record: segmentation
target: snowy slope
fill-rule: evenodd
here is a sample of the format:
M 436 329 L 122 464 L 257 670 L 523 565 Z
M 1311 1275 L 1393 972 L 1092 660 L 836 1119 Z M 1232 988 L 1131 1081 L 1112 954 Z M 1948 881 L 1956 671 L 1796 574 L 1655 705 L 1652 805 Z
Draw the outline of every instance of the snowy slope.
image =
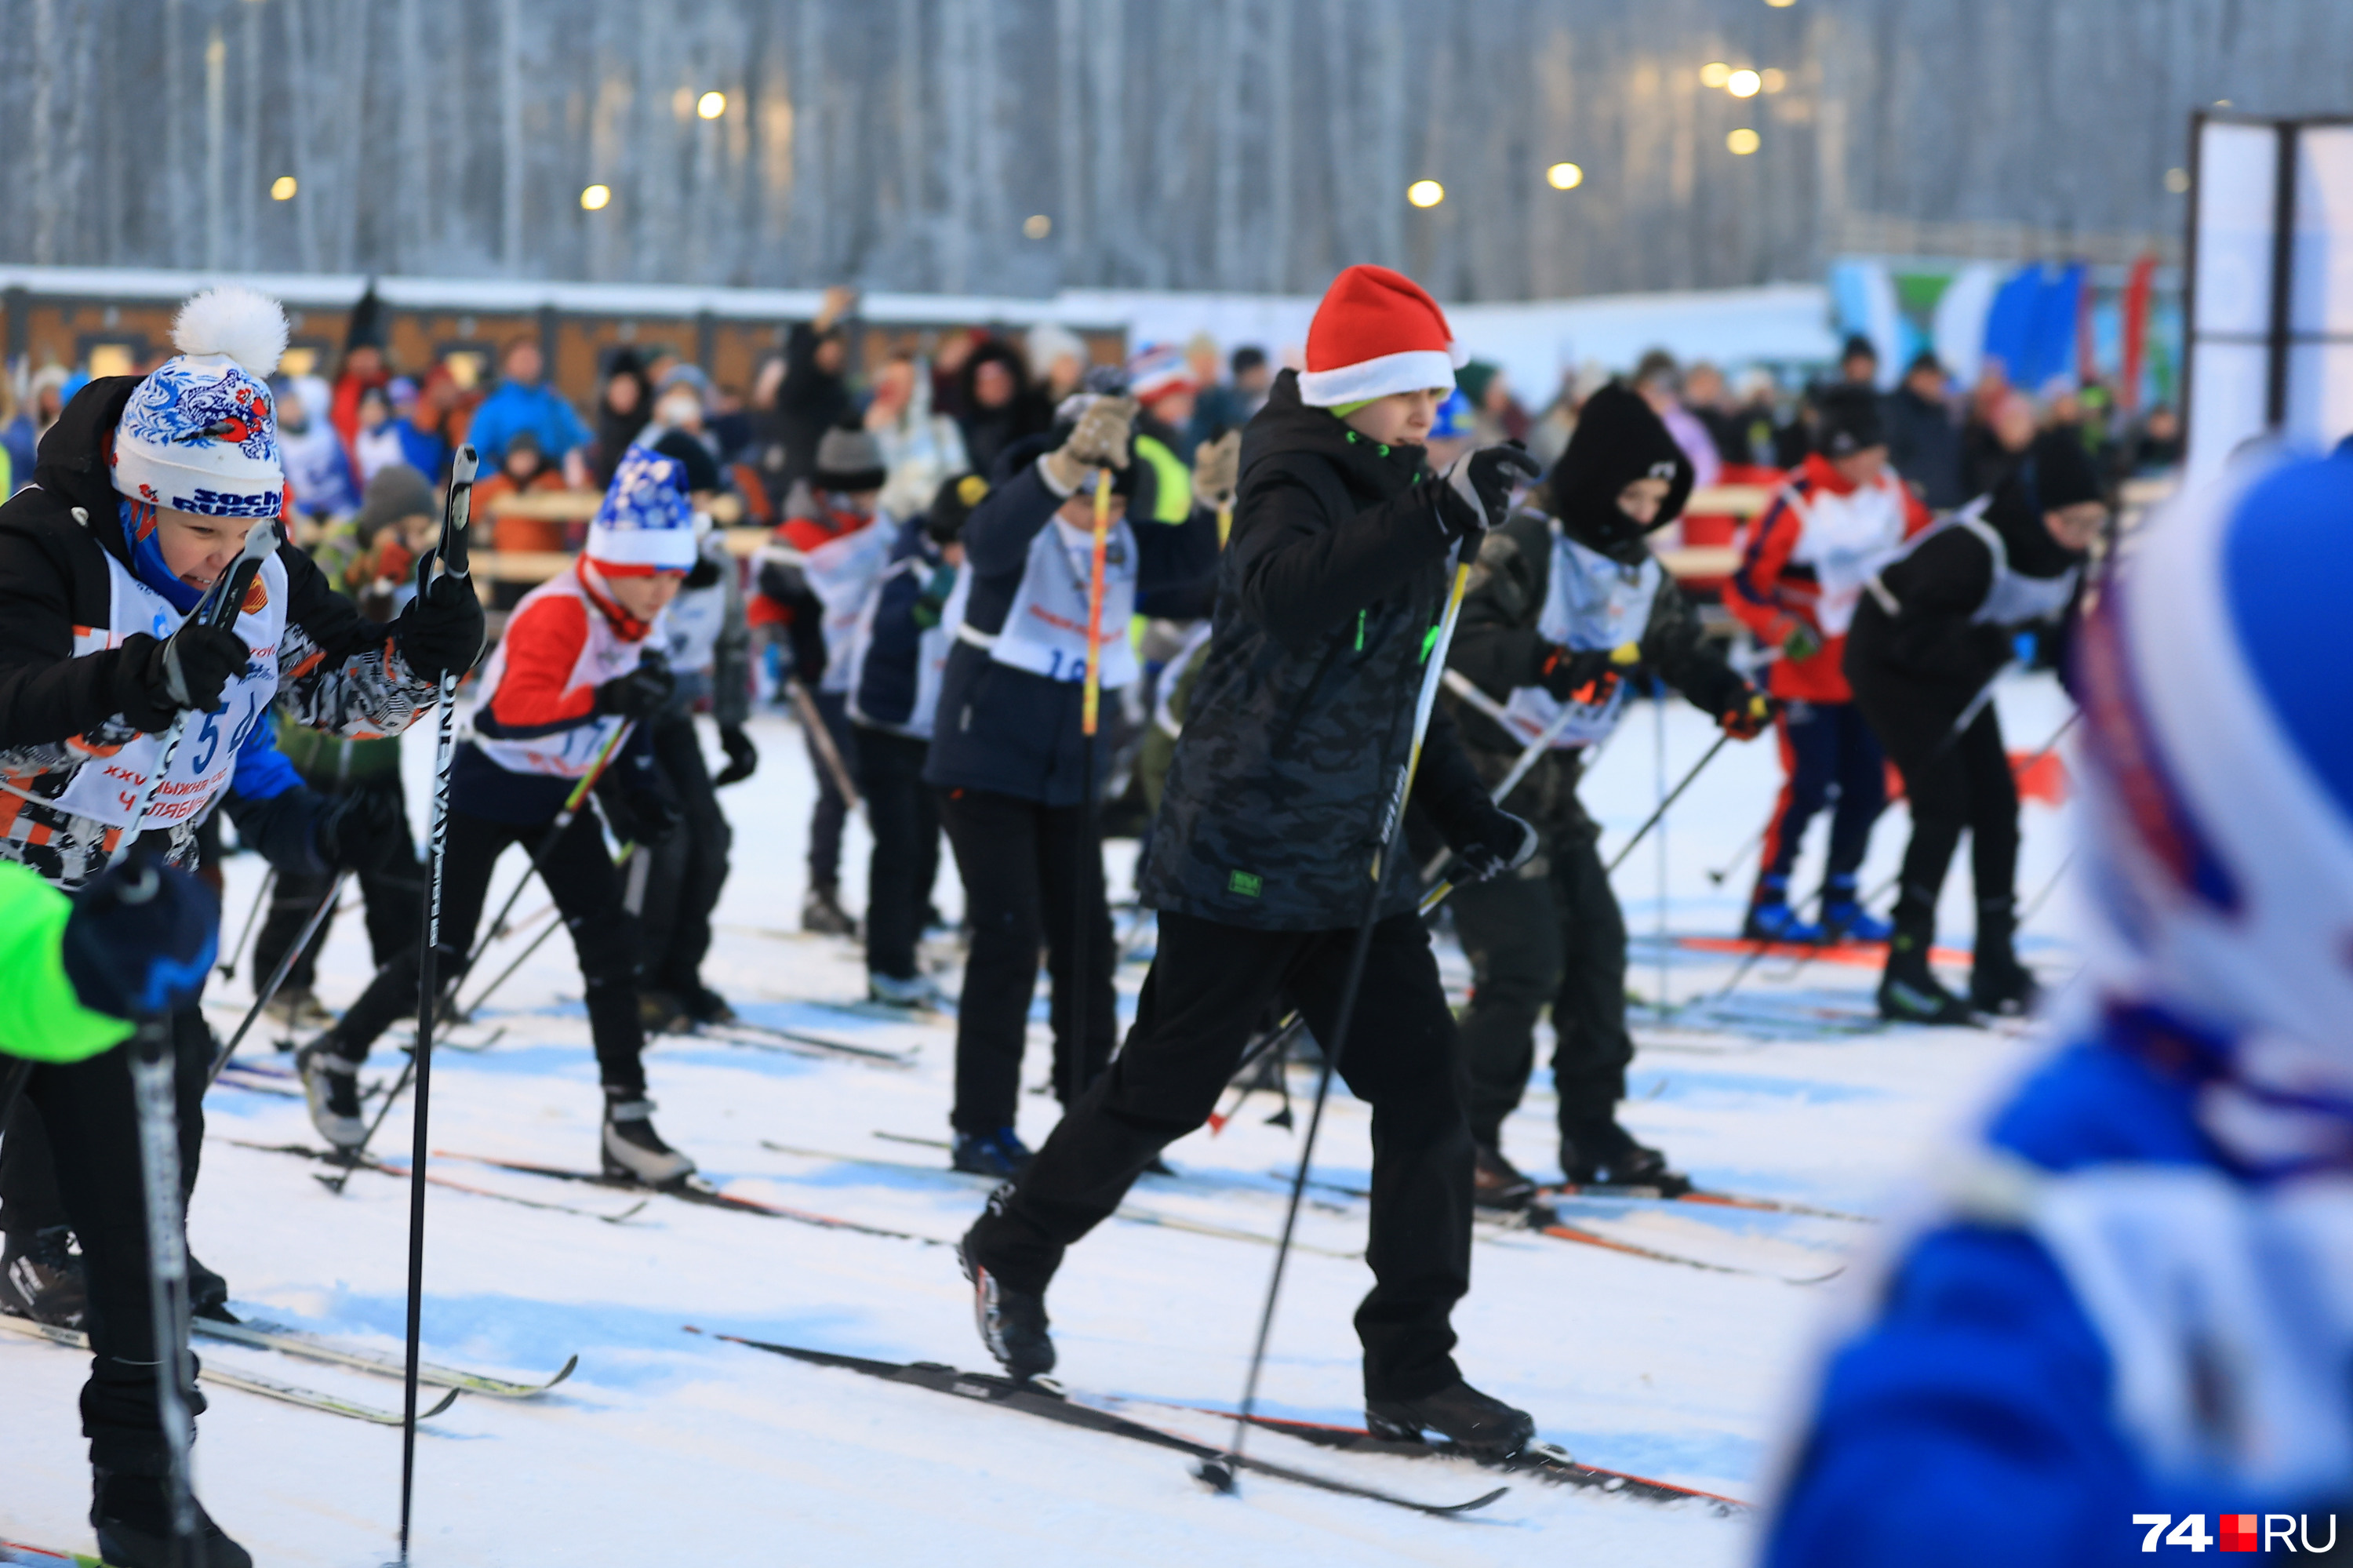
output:
M 436 1169 L 459 1181 L 588 1213 L 553 1213 L 438 1189 L 431 1192 L 426 1340 L 434 1360 L 542 1377 L 578 1352 L 578 1374 L 529 1404 L 463 1397 L 420 1438 L 416 1562 L 427 1565 L 670 1562 L 1037 1563 L 1734 1563 L 1750 1552 L 1746 1521 L 1516 1481 L 1501 1502 L 1448 1521 L 1259 1479 L 1237 1501 L 1204 1493 L 1178 1456 L 689 1335 L 686 1325 L 864 1355 L 987 1366 L 948 1248 L 656 1200 L 620 1225 L 628 1196 L 445 1161 Z M 1601 1234 L 1759 1273 L 1716 1274 L 1532 1235 L 1483 1234 L 1458 1325 L 1471 1380 L 1536 1413 L 1543 1434 L 1592 1463 L 1754 1498 L 1790 1383 L 1835 1285 L 1785 1284 L 1837 1271 L 1873 1227 L 1831 1219 L 1594 1202 L 1567 1212 Z M 670 1039 L 649 1057 L 661 1129 L 733 1192 L 949 1243 L 971 1219 L 983 1186 L 943 1172 L 824 1158 L 944 1165 L 939 1150 L 874 1136 L 944 1139 L 952 1050 L 947 1032 L 794 1005 L 861 993 L 856 949 L 796 935 L 808 777 L 795 731 L 761 720 L 762 773 L 729 794 L 738 842 L 709 977 L 753 1018 L 919 1053 L 908 1071 Z M 2024 1046 L 1979 1032 L 1843 1033 L 1831 1013 L 1867 1008 L 1873 969 L 1767 959 L 1742 982 L 1757 1027 L 1639 1026 L 1628 1123 L 1710 1184 L 1871 1214 L 1941 1128 L 2010 1068 Z M 315 1141 L 298 1101 L 226 1086 L 215 1091 L 192 1239 L 244 1309 L 397 1351 L 403 1315 L 406 1184 L 364 1171 L 336 1198 L 298 1160 L 227 1142 Z M 1237 1398 L 1271 1249 L 1117 1219 L 1076 1248 L 1051 1297 L 1065 1383 L 1092 1396 L 1225 1406 Z M 398 1504 L 398 1433 L 215 1389 L 198 1451 L 203 1496 L 263 1563 L 371 1565 L 390 1557 Z M 485 1020 L 507 1032 L 486 1054 L 437 1053 L 431 1139 L 436 1149 L 591 1167 L 597 1099 L 575 971 L 558 940 L 512 982 Z M 1271 1414 L 1353 1423 L 1358 1389 L 1350 1310 L 1366 1287 L 1360 1208 L 1342 1193 L 1320 1190 L 1291 1270 L 1262 1397 Z M 88 1549 L 86 1475 L 74 1406 L 80 1357 L 0 1340 L 0 1537 Z M 1751 869 L 1708 881 L 1757 828 L 1778 779 L 1769 743 L 1726 749 L 1675 810 L 1666 844 L 1664 927 L 1678 934 L 1733 930 Z M 1169 1151 L 1184 1180 L 1140 1184 L 1135 1206 L 1272 1237 L 1295 1145 L 1261 1098 L 1217 1139 L 1199 1133 Z M 1648 844 L 1620 872 L 1641 995 L 1684 998 L 1724 986 L 1734 960 L 1659 946 L 1658 860 Z M 1638 708 L 1586 789 L 1612 848 L 1656 800 L 1660 737 L 1652 709 Z M 1435 1501 L 1461 1501 L 1494 1484 L 1484 1473 L 1443 1464 L 1327 1455 L 1267 1436 L 1252 1450 Z M 397 1383 L 216 1345 L 204 1358 L 397 1408 Z M 1370 1160 L 1364 1107 L 1341 1101 L 1315 1160 L 1320 1181 L 1361 1186 Z M 2012 748 L 2039 745 L 2066 711 L 2046 679 L 2002 690 Z M 2031 898 L 2064 859 L 2060 816 L 2031 803 L 2021 890 Z M 1541 1074 L 1506 1142 L 1531 1171 L 1551 1170 L 1549 1082 Z M 347 915 L 330 944 L 322 991 L 340 1005 L 365 979 L 364 933 Z M 2053 974 L 2072 967 L 2064 885 L 2031 922 L 2027 957 Z M 1678 703 L 1665 715 L 1665 772 L 1678 778 L 1714 736 L 1704 716 Z M 1880 826 L 1866 884 L 1894 870 L 1906 829 L 1900 806 Z M 1970 895 L 1964 864 L 1948 888 L 1946 940 L 1966 947 Z M 261 870 L 243 856 L 229 866 L 232 935 Z M 1023 1135 L 1042 1139 L 1055 1109 L 1043 1093 L 1024 1097 Z M 411 1131 L 405 1105 L 385 1126 L 382 1148 L 404 1155 Z M 227 1024 L 248 994 L 243 978 L 215 997 Z M 1122 971 L 1129 1007 L 1143 967 Z

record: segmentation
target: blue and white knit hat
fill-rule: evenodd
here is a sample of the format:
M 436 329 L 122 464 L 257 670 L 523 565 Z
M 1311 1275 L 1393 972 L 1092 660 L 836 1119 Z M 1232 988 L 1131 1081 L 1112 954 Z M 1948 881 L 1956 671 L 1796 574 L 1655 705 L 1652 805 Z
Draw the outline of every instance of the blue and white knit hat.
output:
M 688 571 L 697 563 L 697 543 L 684 464 L 644 447 L 628 448 L 589 529 L 586 555 L 605 576 L 642 576 L 659 571 Z
M 178 353 L 134 387 L 117 425 L 111 460 L 112 486 L 122 495 L 163 508 L 219 517 L 276 518 L 284 508 L 285 482 L 277 439 L 275 405 L 266 382 L 282 356 L 290 328 L 280 302 L 242 287 L 224 286 L 200 292 L 182 305 L 172 332 Z
M 1198 391 L 1198 383 L 1180 347 L 1173 344 L 1151 344 L 1139 350 L 1127 363 L 1128 392 L 1147 408 L 1164 397 L 1176 393 Z

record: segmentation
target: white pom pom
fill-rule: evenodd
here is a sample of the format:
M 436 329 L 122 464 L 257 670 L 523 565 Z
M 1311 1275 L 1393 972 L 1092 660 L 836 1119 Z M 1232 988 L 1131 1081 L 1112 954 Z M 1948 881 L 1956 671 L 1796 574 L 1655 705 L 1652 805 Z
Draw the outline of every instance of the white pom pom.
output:
M 288 343 L 290 328 L 280 302 L 242 286 L 224 285 L 202 291 L 183 303 L 174 322 L 173 339 L 181 353 L 191 355 L 226 355 L 256 377 L 267 377 L 276 370 Z

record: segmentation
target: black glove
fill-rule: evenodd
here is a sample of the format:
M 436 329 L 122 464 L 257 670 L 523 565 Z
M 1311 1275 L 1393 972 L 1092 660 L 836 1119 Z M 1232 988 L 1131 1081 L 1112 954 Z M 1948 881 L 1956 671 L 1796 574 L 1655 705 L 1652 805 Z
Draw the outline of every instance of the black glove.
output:
M 1454 879 L 1459 885 L 1482 882 L 1525 865 L 1534 855 L 1539 838 L 1532 824 L 1489 803 L 1482 803 L 1482 814 L 1469 840 L 1453 844 L 1461 866 Z
M 77 895 L 61 942 L 64 968 L 83 1007 L 131 1021 L 157 1018 L 195 999 L 216 956 L 218 901 L 195 876 L 164 865 L 160 858 L 137 851 L 121 865 L 95 878 Z
M 677 682 L 661 657 L 649 652 L 637 668 L 596 687 L 594 711 L 599 715 L 617 715 L 634 720 L 643 719 L 659 710 L 670 698 Z
M 410 832 L 397 796 L 385 790 L 364 789 L 342 795 L 322 798 L 313 825 L 317 858 L 331 869 L 372 873 L 392 860 Z
M 683 814 L 660 790 L 622 781 L 609 772 L 596 789 L 599 805 L 616 839 L 649 849 L 666 841 L 681 825 Z
M 410 602 L 396 624 L 394 637 L 399 652 L 416 677 L 437 683 L 446 674 L 464 675 L 480 655 L 485 641 L 485 615 L 469 577 L 442 576 L 436 578 Z
M 218 707 L 226 683 L 244 670 L 253 655 L 242 635 L 233 630 L 189 622 L 163 641 L 142 633 L 127 637 L 121 650 L 113 686 L 119 712 L 142 731 L 160 732 L 183 710 L 211 711 Z
M 1574 650 L 1556 644 L 1539 644 L 1531 683 L 1539 685 L 1558 701 L 1569 701 L 1577 694 L 1606 677 L 1614 682 L 1613 655 L 1610 650 Z M 1607 692 L 1596 692 L 1597 698 Z
M 1479 448 L 1456 459 L 1442 473 L 1437 512 L 1449 538 L 1498 527 L 1506 520 L 1513 486 L 1521 480 L 1533 480 L 1541 473 L 1541 467 L 1519 442 Z
M 1779 705 L 1775 700 L 1745 684 L 1729 694 L 1717 715 L 1719 726 L 1729 736 L 1745 742 L 1756 738 L 1770 723 Z
M 759 758 L 757 748 L 740 726 L 726 725 L 720 727 L 720 738 L 729 762 L 713 779 L 713 787 L 723 787 L 747 779 L 755 772 Z

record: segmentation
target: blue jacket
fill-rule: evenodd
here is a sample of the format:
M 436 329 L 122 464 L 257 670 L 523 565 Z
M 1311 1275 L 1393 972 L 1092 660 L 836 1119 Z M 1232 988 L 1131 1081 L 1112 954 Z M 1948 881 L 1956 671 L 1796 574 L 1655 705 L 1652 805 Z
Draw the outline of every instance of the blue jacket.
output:
M 1082 691 L 1078 682 L 1060 682 L 995 662 L 984 649 L 958 641 L 947 658 L 925 780 L 939 787 L 976 789 L 1058 807 L 1082 803 L 1085 748 L 1082 727 Z M 970 581 L 965 620 L 984 628 L 1001 624 L 1018 589 L 1033 540 L 1063 502 L 1043 481 L 1033 459 L 1046 448 L 1042 438 L 1011 452 L 1004 471 L 1012 473 L 968 516 L 961 534 Z M 1198 505 L 1184 524 L 1160 524 L 1130 517 L 1137 546 L 1137 615 L 1201 614 L 1219 553 L 1215 514 Z M 1113 747 L 1106 743 L 1094 747 L 1098 785 L 1108 769 Z
M 867 723 L 893 729 L 904 728 L 915 718 L 923 637 L 937 621 L 942 594 L 936 582 L 945 565 L 943 549 L 930 538 L 921 515 L 902 525 L 877 588 L 871 630 L 854 695 L 855 716 Z M 926 601 L 930 607 L 929 624 L 917 618 Z
M 544 454 L 552 461 L 589 441 L 589 433 L 572 406 L 548 386 L 505 381 L 476 409 L 466 437 L 475 446 L 485 475 L 495 469 L 515 434 L 527 429 L 534 433 Z
M 2318 1543 L 2327 1543 L 2328 1498 L 2268 1494 L 2257 1482 L 2160 1474 L 2118 1419 L 2116 1360 L 2054 1254 L 2026 1229 L 1950 1219 L 1925 1231 L 1898 1254 L 1869 1321 L 1834 1351 L 1762 1558 L 1767 1568 L 1900 1563 L 1915 1568 L 2081 1568 L 2146 1562 L 2137 1514 L 2202 1515 L 2211 1534 L 2221 1512 L 2307 1512 Z M 2112 1020 L 2047 1062 L 1989 1123 L 1987 1145 L 2051 1173 L 2163 1168 L 2229 1176 L 2229 1169 L 2192 1118 L 2197 1084 L 2160 1073 L 2153 1052 L 2134 1049 L 2134 1023 Z M 2342 1367 L 2312 1369 L 2351 1401 Z M 2353 1499 L 2353 1485 L 2340 1483 L 2334 1508 Z

